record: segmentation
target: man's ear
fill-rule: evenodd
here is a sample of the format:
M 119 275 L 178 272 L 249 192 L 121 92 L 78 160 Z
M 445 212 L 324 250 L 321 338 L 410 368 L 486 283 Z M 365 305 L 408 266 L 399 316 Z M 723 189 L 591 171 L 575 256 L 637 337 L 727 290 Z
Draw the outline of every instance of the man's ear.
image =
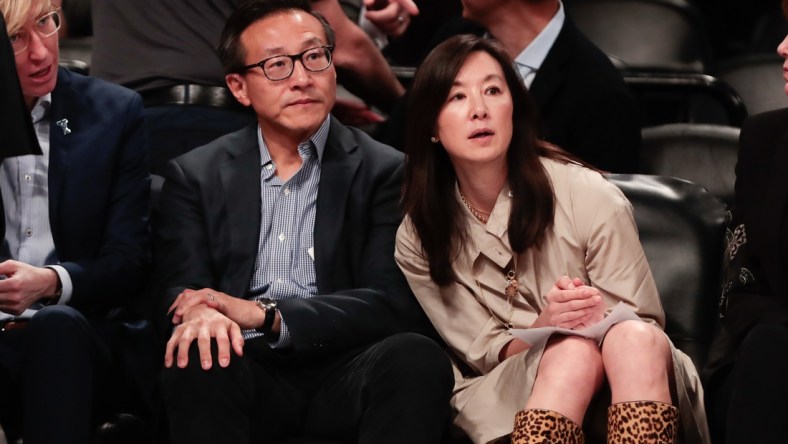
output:
M 242 105 L 246 106 L 250 106 L 251 103 L 248 96 L 244 79 L 240 74 L 236 73 L 232 73 L 226 75 L 225 79 L 228 87 L 234 96 Z

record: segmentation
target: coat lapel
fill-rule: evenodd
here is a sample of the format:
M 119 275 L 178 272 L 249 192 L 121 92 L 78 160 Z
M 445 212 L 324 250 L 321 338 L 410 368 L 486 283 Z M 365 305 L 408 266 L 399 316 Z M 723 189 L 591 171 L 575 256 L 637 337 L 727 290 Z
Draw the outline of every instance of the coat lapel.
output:
M 317 201 L 314 235 L 315 249 L 315 265 L 318 290 L 326 288 L 326 283 L 330 282 L 333 264 L 345 221 L 350 193 L 355 173 L 361 162 L 361 156 L 357 149 L 357 143 L 351 131 L 342 125 L 332 117 L 327 141 L 321 165 L 321 173 Z

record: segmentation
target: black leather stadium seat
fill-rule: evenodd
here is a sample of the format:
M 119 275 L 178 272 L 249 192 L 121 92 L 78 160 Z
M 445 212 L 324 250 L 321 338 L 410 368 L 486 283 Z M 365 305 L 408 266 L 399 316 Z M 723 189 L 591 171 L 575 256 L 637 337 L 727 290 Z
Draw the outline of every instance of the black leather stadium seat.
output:
M 677 177 L 699 184 L 728 205 L 732 204 L 734 195 L 735 171 L 738 149 L 739 128 L 720 125 L 694 124 L 668 124 L 643 129 L 638 172 L 646 174 Z
M 621 68 L 634 69 L 704 72 L 710 50 L 703 19 L 698 10 L 689 3 L 682 0 L 565 0 L 566 9 L 581 31 L 604 52 Z
M 614 174 L 609 176 L 609 180 L 620 188 L 632 203 L 641 241 L 655 279 L 666 316 L 666 332 L 676 346 L 689 355 L 699 370 L 704 366 L 717 321 L 716 301 L 719 294 L 724 233 L 724 204 L 698 185 L 681 179 L 659 176 Z

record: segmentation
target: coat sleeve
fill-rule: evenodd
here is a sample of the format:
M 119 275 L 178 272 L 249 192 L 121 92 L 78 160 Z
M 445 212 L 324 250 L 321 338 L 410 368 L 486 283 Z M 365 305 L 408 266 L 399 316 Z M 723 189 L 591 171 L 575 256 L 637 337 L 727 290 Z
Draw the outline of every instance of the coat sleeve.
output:
M 500 350 L 514 338 L 507 332 L 475 297 L 476 288 L 468 288 L 469 282 L 455 282 L 442 288 L 432 281 L 429 272 L 429 265 L 421 250 L 421 245 L 411 223 L 407 218 L 400 227 L 397 236 L 395 257 L 419 303 L 443 339 L 452 351 L 479 374 L 486 374 L 500 363 L 498 358 Z
M 626 303 L 644 320 L 665 327 L 665 316 L 654 280 L 646 257 L 640 242 L 631 204 L 616 186 L 606 181 L 600 174 L 584 175 L 590 181 L 582 186 L 573 187 L 571 201 L 574 221 L 578 231 L 577 236 L 585 246 L 585 266 L 590 284 L 603 292 L 608 308 L 620 302 Z

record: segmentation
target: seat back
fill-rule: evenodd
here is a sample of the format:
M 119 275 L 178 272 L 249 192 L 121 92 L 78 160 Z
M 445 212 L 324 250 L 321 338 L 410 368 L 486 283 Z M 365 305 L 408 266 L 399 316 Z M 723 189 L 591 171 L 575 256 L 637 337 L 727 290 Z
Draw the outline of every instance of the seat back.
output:
M 738 149 L 739 128 L 721 125 L 695 124 L 668 124 L 643 129 L 638 173 L 675 177 L 691 181 L 704 187 L 713 195 L 728 205 L 732 204 L 734 195 L 735 171 Z
M 641 242 L 657 285 L 666 317 L 666 332 L 676 346 L 689 355 L 699 370 L 705 363 L 717 320 L 716 301 L 719 293 L 724 232 L 724 204 L 698 185 L 681 179 L 657 176 L 611 174 L 608 179 L 620 188 L 632 204 Z
M 788 107 L 788 97 L 785 92 L 785 80 L 783 76 L 783 59 L 775 54 L 755 54 L 728 59 L 720 63 L 715 70 L 716 76 L 731 86 L 742 98 L 749 115 L 753 115 L 780 108 Z
M 736 91 L 726 83 L 710 75 L 695 73 L 629 71 L 622 72 L 625 82 L 638 103 L 642 118 L 642 127 L 673 123 L 709 123 L 736 126 L 740 126 L 748 115 L 743 101 Z
M 704 72 L 710 51 L 701 14 L 690 4 L 681 0 L 566 0 L 564 4 L 568 13 L 577 24 L 578 28 L 619 66 L 634 69 Z

